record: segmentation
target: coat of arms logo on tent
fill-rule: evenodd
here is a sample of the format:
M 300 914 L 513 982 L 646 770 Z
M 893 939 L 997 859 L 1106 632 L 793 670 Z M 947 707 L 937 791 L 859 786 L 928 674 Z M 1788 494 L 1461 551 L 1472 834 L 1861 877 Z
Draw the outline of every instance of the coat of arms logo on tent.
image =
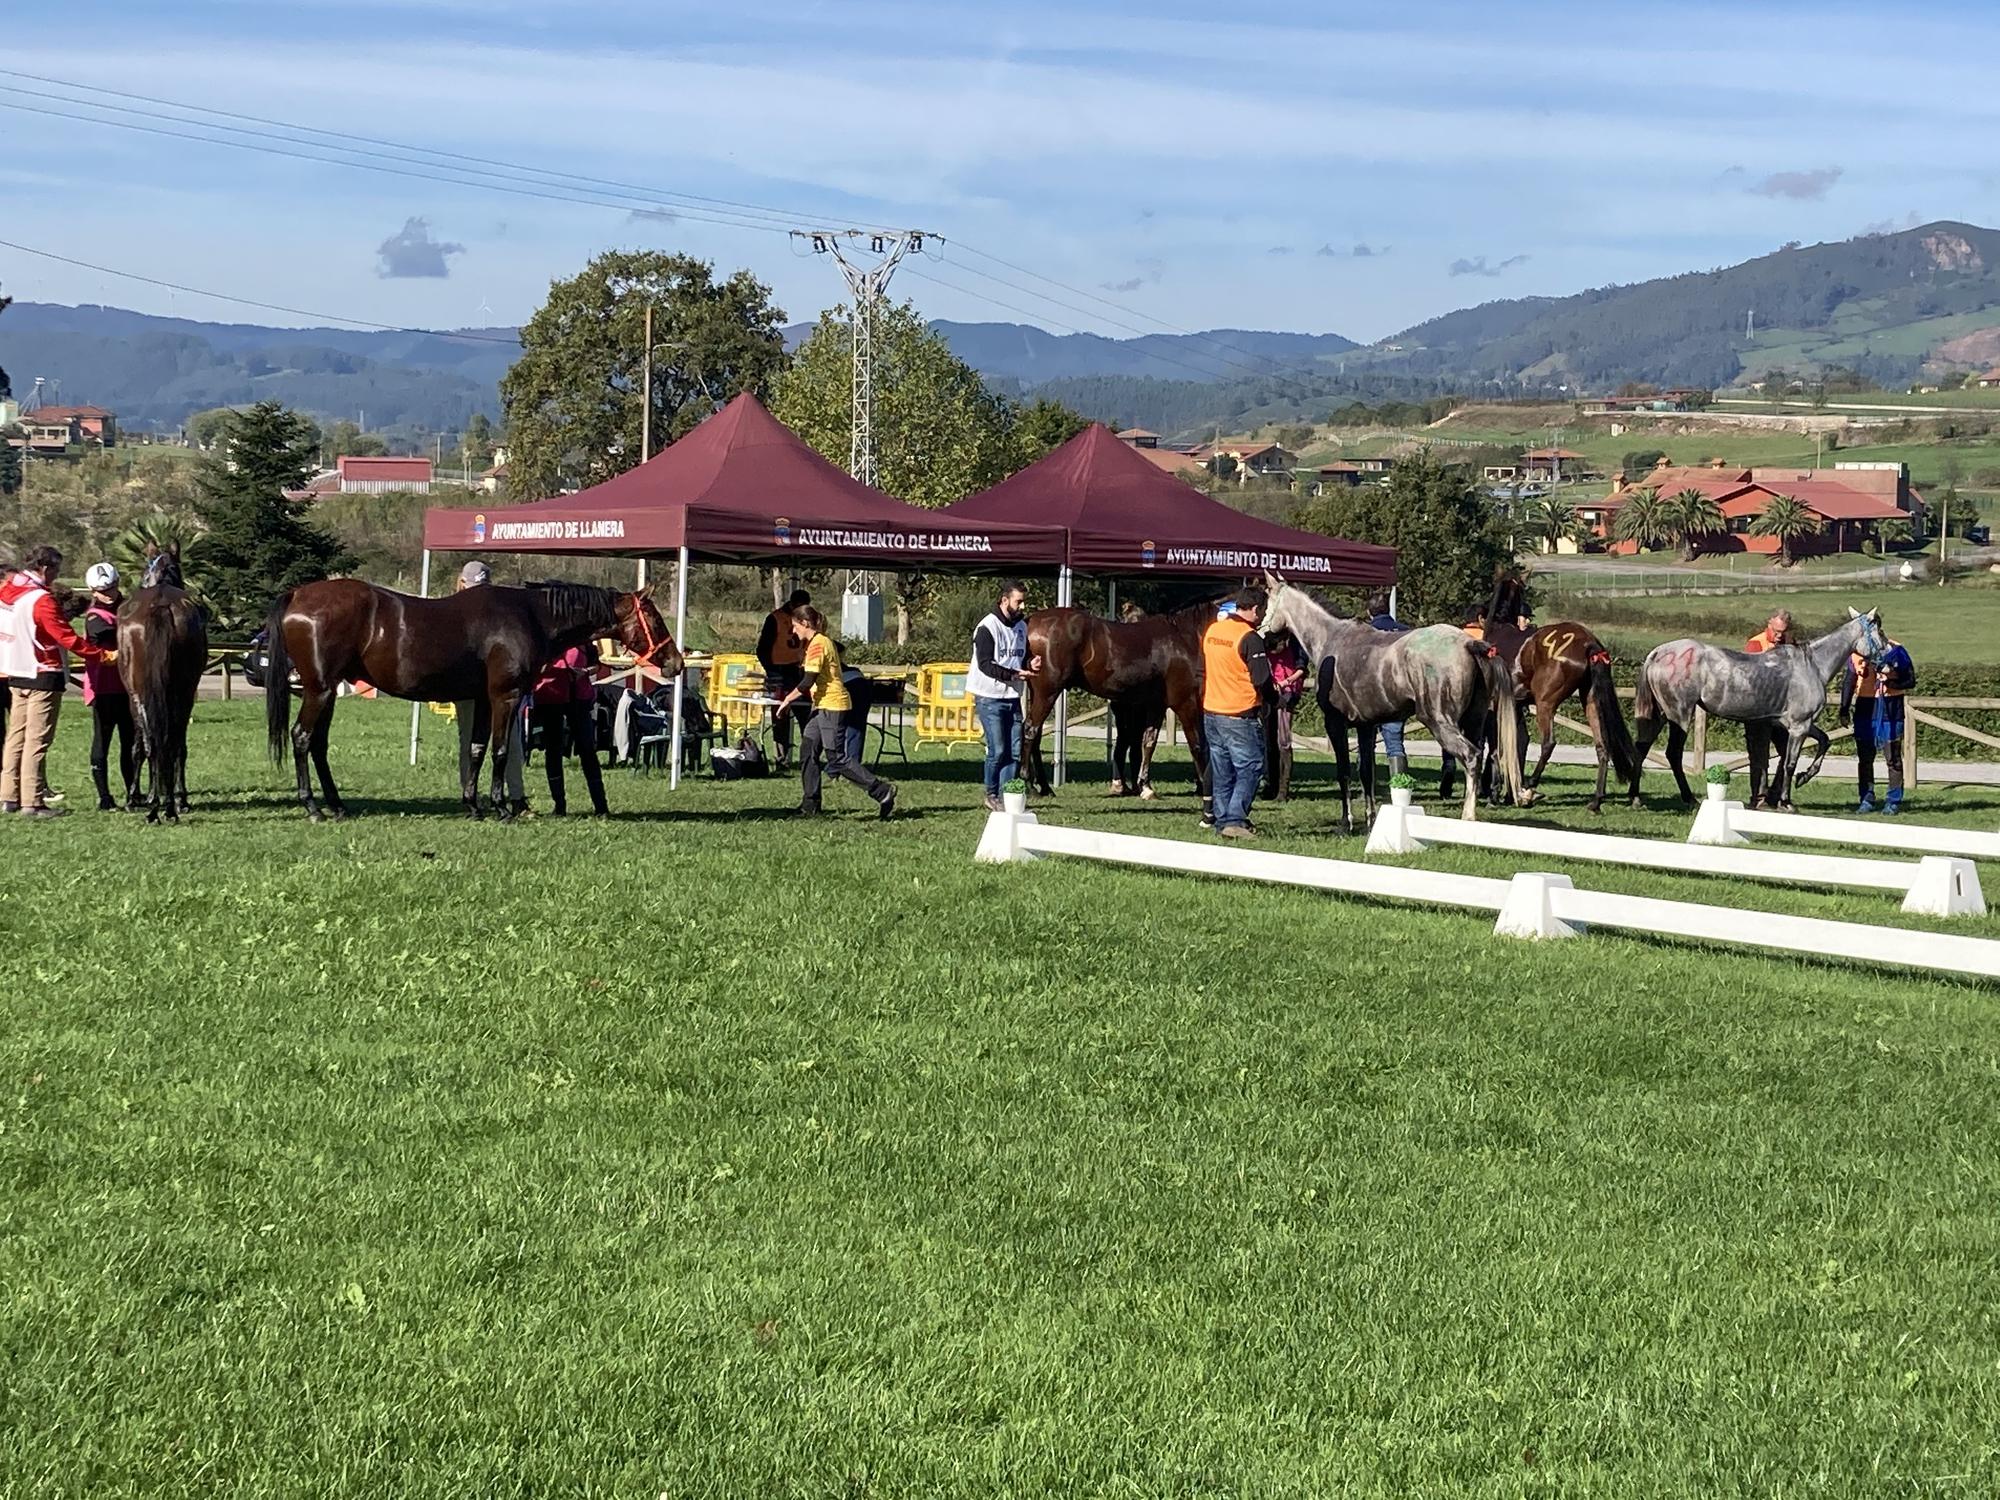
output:
M 791 541 L 791 535 L 789 519 L 782 516 L 774 517 L 773 530 L 773 540 L 776 545 L 789 545 Z
M 483 545 L 487 539 L 487 517 L 482 513 L 476 513 L 473 518 L 472 528 L 474 541 Z
M 1152 568 L 1156 561 L 1156 548 L 1154 540 L 1149 539 L 1142 541 L 1141 554 L 1142 565 L 1147 568 Z

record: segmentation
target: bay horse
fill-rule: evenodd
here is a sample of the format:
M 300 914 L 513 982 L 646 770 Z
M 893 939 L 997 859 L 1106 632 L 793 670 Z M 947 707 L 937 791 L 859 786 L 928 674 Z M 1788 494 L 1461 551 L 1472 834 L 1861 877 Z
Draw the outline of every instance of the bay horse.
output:
M 1315 665 L 1317 692 L 1340 778 L 1343 829 L 1353 833 L 1347 729 L 1358 728 L 1362 791 L 1367 819 L 1374 820 L 1374 726 L 1416 716 L 1431 732 L 1442 749 L 1460 758 L 1467 770 L 1462 818 L 1475 819 L 1484 721 L 1496 709 L 1502 771 L 1515 802 L 1530 800 L 1520 780 L 1519 719 L 1512 713 L 1513 687 L 1510 673 L 1491 648 L 1455 626 L 1437 625 L 1401 632 L 1382 632 L 1366 622 L 1340 618 L 1306 593 L 1267 572 L 1269 602 L 1260 628 L 1268 632 L 1288 630 Z
M 1794 777 L 1807 730 L 1826 706 L 1826 686 L 1853 653 L 1878 663 L 1888 648 L 1876 608 L 1863 613 L 1850 608 L 1848 621 L 1834 631 L 1801 646 L 1751 653 L 1727 650 L 1686 638 L 1664 643 L 1649 653 L 1640 669 L 1636 704 L 1637 744 L 1629 791 L 1630 806 L 1641 806 L 1639 790 L 1644 758 L 1664 726 L 1668 735 L 1666 755 L 1684 804 L 1696 801 L 1680 759 L 1696 709 L 1757 728 L 1781 727 L 1786 733 L 1786 747 L 1773 771 L 1768 803 L 1790 812 Z
M 1099 617 L 1082 608 L 1065 606 L 1034 611 L 1028 619 L 1029 656 L 1041 656 L 1041 669 L 1025 677 L 1028 691 L 1023 713 L 1022 758 L 1024 777 L 1044 796 L 1052 792 L 1040 745 L 1043 725 L 1063 692 L 1078 688 L 1109 701 L 1119 763 L 1114 790 L 1152 797 L 1151 762 L 1166 712 L 1174 712 L 1193 759 L 1197 789 L 1204 798 L 1208 795 L 1208 772 L 1202 721 L 1203 633 L 1215 617 L 1215 602 L 1209 601 L 1123 623 Z
M 1538 763 L 1524 781 L 1528 790 L 1537 790 L 1555 747 L 1555 714 L 1570 697 L 1579 699 L 1594 740 L 1598 782 L 1586 810 L 1597 815 L 1606 794 L 1608 772 L 1615 768 L 1621 785 L 1634 775 L 1634 747 L 1612 676 L 1610 652 L 1588 627 L 1567 620 L 1536 628 L 1526 628 L 1525 586 L 1517 574 L 1506 570 L 1499 577 L 1484 617 L 1484 636 L 1513 674 L 1517 703 L 1524 698 L 1534 705 L 1541 741 Z
M 179 542 L 171 542 L 164 551 L 148 543 L 141 587 L 118 609 L 116 631 L 119 671 L 130 697 L 138 752 L 149 772 L 148 822 L 177 821 L 179 813 L 190 810 L 186 776 L 187 729 L 208 654 L 207 623 L 201 610 L 184 589 Z
M 491 800 L 505 822 L 521 810 L 502 799 L 509 723 L 545 665 L 570 647 L 609 633 L 672 681 L 683 668 L 682 654 L 652 602 L 650 587 L 631 594 L 561 581 L 517 587 L 485 585 L 435 599 L 405 595 L 354 578 L 304 584 L 281 595 L 268 614 L 267 727 L 271 757 L 281 765 L 288 739 L 293 752 L 299 801 L 315 823 L 323 816 L 312 795 L 308 756 L 323 788 L 327 812 L 336 819 L 346 816 L 327 763 L 328 731 L 340 683 L 360 680 L 393 697 L 430 702 L 488 699 L 493 727 Z M 466 812 L 481 817 L 477 783 L 483 752 L 475 747 L 460 788 Z M 290 723 L 291 674 L 297 671 L 301 703 L 296 723 Z

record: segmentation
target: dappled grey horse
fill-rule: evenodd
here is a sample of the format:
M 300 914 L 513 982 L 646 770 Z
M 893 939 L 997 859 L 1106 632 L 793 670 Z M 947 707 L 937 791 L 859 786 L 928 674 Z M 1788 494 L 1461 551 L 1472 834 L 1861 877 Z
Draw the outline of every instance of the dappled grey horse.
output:
M 1796 769 L 1806 731 L 1825 707 L 1827 684 L 1853 653 L 1877 663 L 1887 648 L 1876 608 L 1863 614 L 1850 608 L 1847 624 L 1802 646 L 1782 646 L 1757 654 L 1722 649 L 1688 638 L 1663 643 L 1648 654 L 1639 672 L 1635 710 L 1636 758 L 1629 789 L 1631 807 L 1639 806 L 1643 761 L 1664 726 L 1668 733 L 1666 756 L 1685 804 L 1696 800 L 1680 761 L 1696 709 L 1750 726 L 1781 726 L 1786 732 L 1786 751 L 1773 771 L 1770 804 L 1789 810 Z
M 1302 591 L 1267 573 L 1269 602 L 1260 627 L 1267 632 L 1286 630 L 1299 641 L 1315 671 L 1318 697 L 1336 759 L 1341 789 L 1343 828 L 1353 832 L 1347 729 L 1357 727 L 1365 814 L 1373 821 L 1373 727 L 1415 717 L 1468 769 L 1462 817 L 1475 818 L 1485 715 L 1497 704 L 1508 710 L 1497 714 L 1501 763 L 1513 801 L 1521 804 L 1531 799 L 1522 787 L 1519 718 L 1511 711 L 1513 688 L 1510 673 L 1491 648 L 1454 626 L 1439 625 L 1403 632 L 1381 632 L 1366 623 L 1339 618 Z

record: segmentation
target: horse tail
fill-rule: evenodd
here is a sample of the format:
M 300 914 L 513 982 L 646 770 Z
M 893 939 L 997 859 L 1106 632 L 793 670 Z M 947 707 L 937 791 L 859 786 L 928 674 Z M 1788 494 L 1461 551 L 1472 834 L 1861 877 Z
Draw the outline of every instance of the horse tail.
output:
M 1651 679 L 1651 655 L 1642 663 L 1637 679 L 1634 715 L 1636 722 L 1643 728 L 1660 715 L 1660 708 Z
M 171 621 L 162 621 L 166 609 L 157 605 L 129 623 L 138 650 L 129 654 L 121 652 L 120 673 L 133 707 L 141 750 L 154 764 L 160 764 L 170 749 L 171 727 L 174 723 L 173 654 L 167 636 L 171 630 Z
M 1527 800 L 1522 774 L 1521 714 L 1517 705 L 1512 667 L 1495 652 L 1482 657 L 1481 667 L 1496 728 L 1499 753 L 1511 803 L 1519 806 Z
M 269 753 L 276 764 L 284 765 L 290 745 L 291 695 L 291 664 L 285 637 L 284 620 L 293 596 L 289 589 L 275 601 L 266 619 L 266 659 L 264 685 Z
M 1589 662 L 1587 686 L 1589 704 L 1600 738 L 1618 776 L 1629 781 L 1637 761 L 1636 749 L 1624 717 L 1613 677 L 1608 652 L 1592 651 Z

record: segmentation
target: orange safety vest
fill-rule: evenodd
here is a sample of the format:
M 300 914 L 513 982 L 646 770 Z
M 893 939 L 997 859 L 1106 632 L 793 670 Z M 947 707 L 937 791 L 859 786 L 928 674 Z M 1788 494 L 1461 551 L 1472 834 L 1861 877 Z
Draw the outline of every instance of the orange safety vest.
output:
M 795 639 L 792 628 L 792 617 L 789 611 L 782 608 L 772 610 L 770 618 L 776 626 L 770 653 L 771 661 L 774 666 L 787 666 L 801 664 L 804 658 L 804 646 Z
M 1485 636 L 1485 626 L 1483 621 L 1475 620 L 1465 624 L 1462 628 L 1464 632 L 1473 639 L 1483 641 Z
M 1856 653 L 1850 658 L 1855 675 L 1855 700 L 1870 699 L 1879 696 L 1901 699 L 1905 692 L 1904 688 L 1882 685 L 1878 691 L 1878 670 L 1875 664 Z M 1887 644 L 1896 645 L 1901 644 L 1892 640 Z
M 1241 650 L 1242 642 L 1252 629 L 1249 625 L 1234 616 L 1217 619 L 1202 636 L 1205 670 L 1203 704 L 1204 712 L 1234 716 L 1244 715 L 1257 708 L 1259 699 Z
M 1758 654 L 1772 649 L 1776 643 L 1772 641 L 1768 628 L 1747 640 L 1745 649 L 1747 653 Z

